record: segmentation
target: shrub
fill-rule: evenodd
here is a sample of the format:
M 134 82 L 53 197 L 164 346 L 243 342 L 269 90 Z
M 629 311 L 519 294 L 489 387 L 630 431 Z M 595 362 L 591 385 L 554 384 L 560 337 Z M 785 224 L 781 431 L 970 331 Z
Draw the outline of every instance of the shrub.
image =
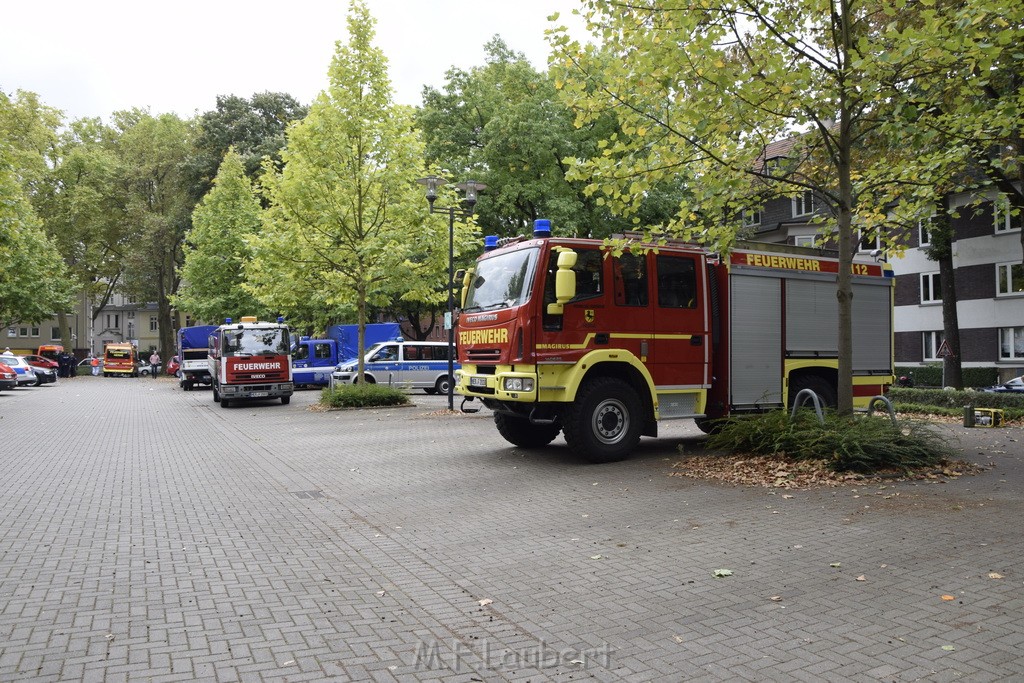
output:
M 410 404 L 410 398 L 400 389 L 388 386 L 368 383 L 346 384 L 338 385 L 333 389 L 329 387 L 322 390 L 320 404 L 328 407 L 343 408 L 378 407 Z
M 720 431 L 708 439 L 707 447 L 763 455 L 780 454 L 797 461 L 814 460 L 823 461 L 830 470 L 871 473 L 888 470 L 908 471 L 938 464 L 953 458 L 956 453 L 931 426 L 923 423 L 904 422 L 894 426 L 887 417 L 841 416 L 827 410 L 824 424 L 819 423 L 813 411 L 802 410 L 791 420 L 788 412 L 781 411 L 731 418 L 723 421 Z
M 896 377 L 907 376 L 913 378 L 915 386 L 922 387 L 941 387 L 943 376 L 942 363 L 918 367 L 896 366 L 895 371 Z M 963 384 L 967 387 L 985 387 L 994 385 L 998 383 L 998 370 L 994 367 L 963 367 L 962 372 Z

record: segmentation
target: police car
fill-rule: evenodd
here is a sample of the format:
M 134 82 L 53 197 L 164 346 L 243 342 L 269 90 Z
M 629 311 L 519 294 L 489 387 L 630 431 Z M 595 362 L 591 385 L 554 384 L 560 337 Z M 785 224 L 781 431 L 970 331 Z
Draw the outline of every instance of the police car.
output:
M 376 383 L 411 389 L 423 389 L 429 394 L 447 394 L 452 380 L 448 373 L 448 355 L 449 347 L 446 342 L 431 342 L 409 341 L 399 338 L 374 344 L 367 352 L 364 358 L 364 377 L 367 382 Z M 357 369 L 357 360 L 350 360 L 336 366 L 332 374 L 332 383 L 356 383 Z M 455 371 L 460 367 L 457 361 L 452 364 Z

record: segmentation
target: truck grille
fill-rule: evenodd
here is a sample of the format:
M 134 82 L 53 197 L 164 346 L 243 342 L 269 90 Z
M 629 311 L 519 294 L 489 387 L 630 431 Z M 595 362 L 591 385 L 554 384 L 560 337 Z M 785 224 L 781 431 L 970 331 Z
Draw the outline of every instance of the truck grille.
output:
M 501 354 L 501 349 L 474 349 L 467 351 L 466 358 L 467 362 L 475 363 L 484 362 L 496 362 L 500 360 Z

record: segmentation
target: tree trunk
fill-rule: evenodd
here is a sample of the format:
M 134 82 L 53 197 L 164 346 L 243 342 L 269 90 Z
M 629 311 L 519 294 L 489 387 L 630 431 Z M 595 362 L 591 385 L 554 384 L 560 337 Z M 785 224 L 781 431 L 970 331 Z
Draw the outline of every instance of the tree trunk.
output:
M 930 237 L 929 257 L 934 258 L 938 263 L 939 268 L 943 321 L 943 334 L 945 342 L 951 354 L 943 358 L 943 384 L 959 390 L 963 389 L 961 346 L 960 343 L 952 243 L 953 235 L 949 212 L 950 195 L 945 195 L 938 206 Z

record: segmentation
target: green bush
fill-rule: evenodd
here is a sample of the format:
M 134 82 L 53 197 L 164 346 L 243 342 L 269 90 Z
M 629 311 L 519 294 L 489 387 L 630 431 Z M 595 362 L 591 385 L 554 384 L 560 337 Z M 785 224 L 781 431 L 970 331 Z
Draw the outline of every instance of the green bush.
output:
M 797 461 L 813 460 L 823 461 L 830 470 L 869 473 L 889 470 L 908 471 L 939 464 L 954 457 L 955 452 L 931 426 L 923 423 L 902 422 L 895 426 L 887 417 L 843 417 L 826 410 L 824 424 L 819 423 L 813 411 L 802 410 L 791 420 L 788 412 L 781 411 L 731 418 L 723 421 L 720 431 L 708 439 L 708 448 L 745 452 L 760 455 L 780 454 Z
M 942 363 L 920 367 L 896 366 L 895 373 L 897 378 L 903 376 L 912 377 L 915 385 L 919 387 L 942 387 L 943 372 Z M 961 369 L 964 387 L 985 387 L 994 385 L 998 383 L 998 370 L 994 367 L 966 367 Z
M 1004 419 L 1008 421 L 1021 419 L 1024 415 L 1024 393 L 1000 393 L 969 390 L 962 391 L 920 388 L 906 388 L 892 387 L 887 395 L 898 413 L 926 413 L 954 416 L 962 416 L 964 407 L 969 405 L 975 408 L 994 408 L 1003 410 Z
M 338 385 L 333 389 L 329 387 L 322 390 L 320 404 L 329 407 L 340 408 L 383 407 L 387 406 L 406 405 L 410 403 L 409 397 L 400 389 L 388 386 L 368 383 L 346 384 Z

